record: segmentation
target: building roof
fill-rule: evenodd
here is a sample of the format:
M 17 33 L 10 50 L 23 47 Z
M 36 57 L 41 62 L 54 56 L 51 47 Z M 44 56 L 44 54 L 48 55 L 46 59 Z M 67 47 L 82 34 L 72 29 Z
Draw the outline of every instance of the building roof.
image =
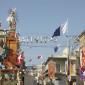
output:
M 46 64 L 51 60 L 55 61 L 58 60 L 67 60 L 67 58 L 65 57 L 48 57 L 48 58 L 45 64 Z

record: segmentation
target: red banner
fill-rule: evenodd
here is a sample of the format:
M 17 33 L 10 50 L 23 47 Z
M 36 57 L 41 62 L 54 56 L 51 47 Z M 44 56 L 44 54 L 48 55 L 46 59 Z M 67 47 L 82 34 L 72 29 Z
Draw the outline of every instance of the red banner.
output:
M 85 80 L 85 47 L 82 47 L 80 59 L 80 63 L 81 63 L 80 68 L 79 75 L 80 73 L 80 78 L 81 80 Z

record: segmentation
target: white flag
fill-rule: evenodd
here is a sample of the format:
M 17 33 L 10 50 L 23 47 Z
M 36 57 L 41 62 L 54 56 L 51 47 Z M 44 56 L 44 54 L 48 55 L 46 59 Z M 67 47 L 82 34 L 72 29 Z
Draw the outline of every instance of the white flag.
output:
M 68 21 L 66 21 L 64 25 L 61 30 L 62 30 L 62 33 L 65 34 L 67 32 L 68 28 Z

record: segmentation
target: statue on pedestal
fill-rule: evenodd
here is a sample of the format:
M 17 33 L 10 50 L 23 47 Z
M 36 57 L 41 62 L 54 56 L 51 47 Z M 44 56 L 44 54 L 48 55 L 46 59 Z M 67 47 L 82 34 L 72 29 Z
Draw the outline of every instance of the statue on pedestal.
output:
M 7 19 L 8 25 L 9 23 L 9 28 L 11 29 L 15 29 L 16 27 L 16 8 L 12 9 L 11 8 L 9 15 Z

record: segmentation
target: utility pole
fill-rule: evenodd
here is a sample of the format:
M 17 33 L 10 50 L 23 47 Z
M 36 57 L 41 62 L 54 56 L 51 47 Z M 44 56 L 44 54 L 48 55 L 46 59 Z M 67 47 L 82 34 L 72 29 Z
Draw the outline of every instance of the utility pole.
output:
M 75 47 L 74 44 L 75 46 L 74 39 L 77 37 L 74 35 L 67 35 L 66 38 L 67 36 L 67 41 L 68 53 L 67 61 L 68 63 L 68 73 L 67 71 L 68 84 L 69 85 L 70 85 L 72 81 L 71 77 L 72 79 L 72 76 L 70 72 L 71 68 L 71 60 L 70 59 L 72 58 L 70 58 L 72 54 L 70 53 L 72 52 Z M 74 45 L 74 48 L 73 47 Z M 71 49 L 71 47 L 72 47 L 72 48 Z M 78 59 L 79 59 L 79 58 L 78 57 Z M 78 64 L 78 66 L 79 66 L 79 65 Z M 77 83 L 77 85 L 78 85 L 78 84 Z
M 71 78 L 70 73 L 70 41 L 69 37 L 71 36 L 67 35 L 66 34 L 67 39 L 67 43 L 68 51 L 67 60 L 68 64 L 67 77 L 68 85 L 70 85 Z

